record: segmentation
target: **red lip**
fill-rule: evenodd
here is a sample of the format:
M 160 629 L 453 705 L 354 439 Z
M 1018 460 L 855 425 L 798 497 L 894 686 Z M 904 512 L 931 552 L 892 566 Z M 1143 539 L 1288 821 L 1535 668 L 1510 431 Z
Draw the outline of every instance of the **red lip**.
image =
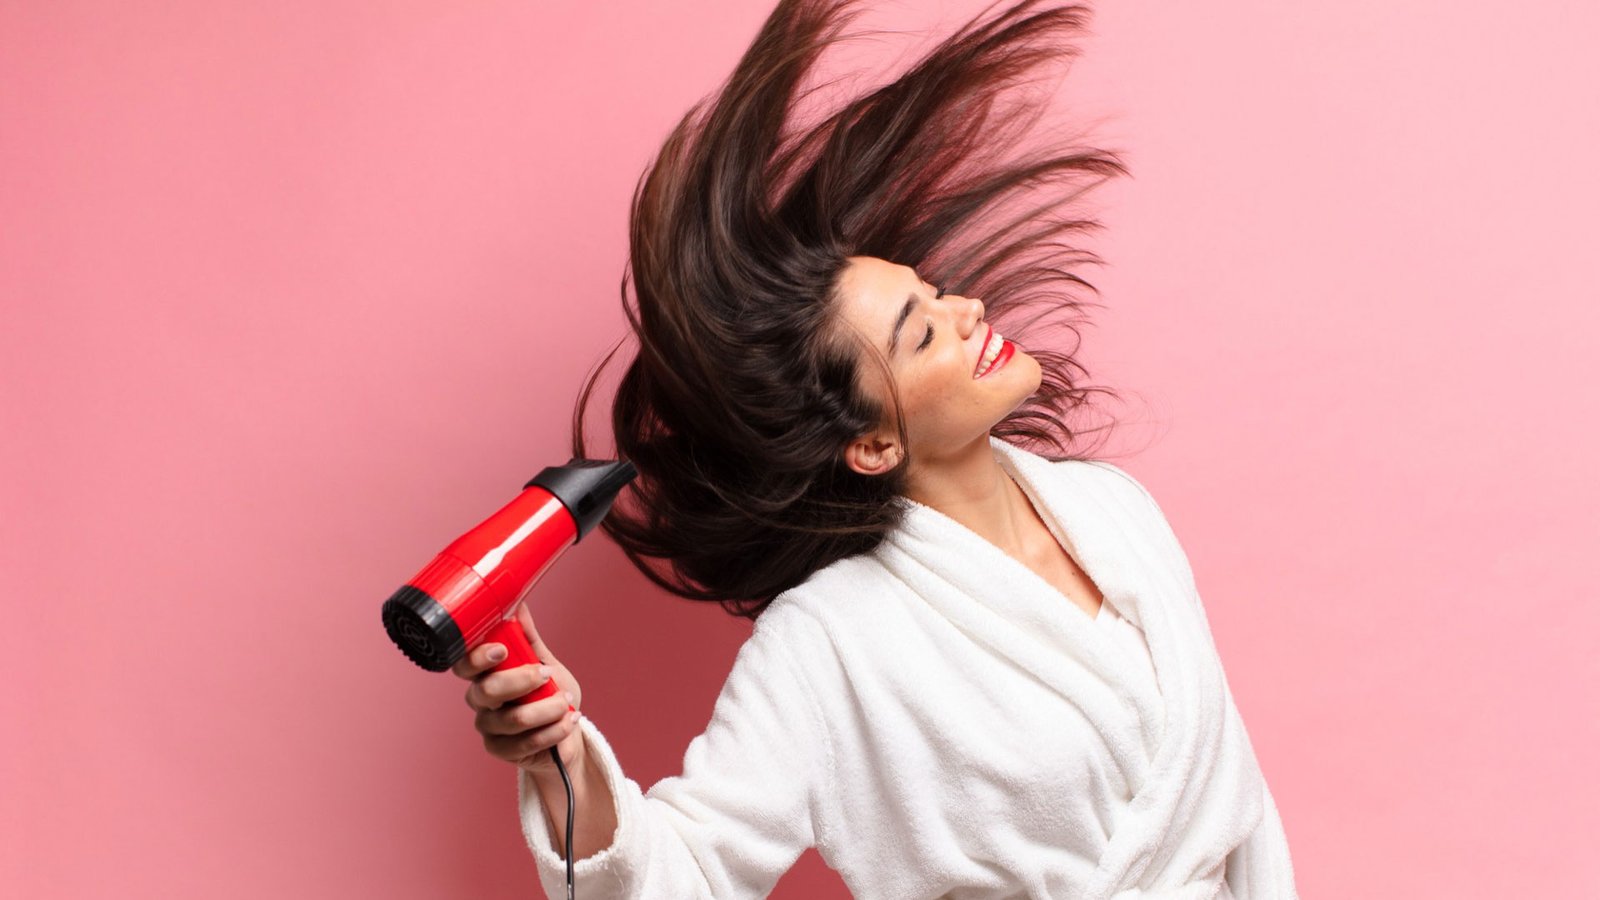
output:
M 981 366 L 984 351 L 992 337 L 992 326 L 986 325 L 986 331 L 985 336 L 982 342 L 979 346 L 979 351 L 971 374 L 976 377 L 979 366 Z

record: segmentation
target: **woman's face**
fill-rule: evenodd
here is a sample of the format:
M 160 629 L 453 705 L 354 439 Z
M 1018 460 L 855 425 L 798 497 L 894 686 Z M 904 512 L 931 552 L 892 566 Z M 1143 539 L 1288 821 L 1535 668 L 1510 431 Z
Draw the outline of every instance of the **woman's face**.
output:
M 982 301 L 949 293 L 921 279 L 912 268 L 873 257 L 852 257 L 840 280 L 841 315 L 883 355 L 899 389 L 912 458 L 924 464 L 958 458 L 980 441 L 986 452 L 989 431 L 1039 388 L 1043 374 L 1037 361 L 1007 341 L 985 321 Z M 865 474 L 878 474 L 896 466 L 906 455 L 890 422 L 883 423 L 877 432 L 863 436 L 845 451 L 851 467 Z M 892 399 L 871 359 L 863 360 L 863 377 L 869 391 L 883 402 L 887 417 L 893 414 Z M 985 352 L 993 345 L 1004 347 L 991 364 Z M 974 374 L 985 365 L 980 377 Z

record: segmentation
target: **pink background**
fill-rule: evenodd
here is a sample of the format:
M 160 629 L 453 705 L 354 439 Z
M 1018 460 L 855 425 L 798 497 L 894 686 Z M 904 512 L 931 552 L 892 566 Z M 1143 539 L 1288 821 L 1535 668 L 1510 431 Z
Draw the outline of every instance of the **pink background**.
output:
M 23 897 L 539 896 L 516 819 L 514 770 L 483 752 L 458 680 L 411 667 L 379 625 L 380 602 L 446 542 L 502 504 L 541 467 L 565 460 L 566 422 L 581 377 L 619 335 L 627 201 L 638 174 L 678 116 L 726 75 L 771 7 L 765 2 L 643 2 L 0 3 L 0 509 L 10 651 L 0 695 L 0 894 Z M 1123 150 L 1136 175 L 1092 195 L 1109 227 L 1094 245 L 1110 266 L 1088 271 L 1108 304 L 1086 337 L 1090 371 L 1130 395 L 1127 466 L 1156 494 L 1190 554 L 1231 683 L 1285 820 L 1304 897 L 1594 897 L 1597 737 L 1594 572 L 1600 481 L 1594 475 L 1600 119 L 1597 13 L 1584 5 L 1366 1 L 1355 3 L 1101 4 L 1084 56 L 1063 83 L 1059 116 L 1104 119 L 1099 142 Z M 582 678 L 589 713 L 643 786 L 678 771 L 685 745 L 703 726 L 747 624 L 657 592 L 604 539 L 579 545 L 543 584 L 534 613 L 553 648 Z M 861 24 L 946 27 L 981 5 L 899 2 Z M 779 898 L 845 896 L 813 851 L 778 886 Z M 902 56 L 886 41 L 859 45 L 880 68 Z

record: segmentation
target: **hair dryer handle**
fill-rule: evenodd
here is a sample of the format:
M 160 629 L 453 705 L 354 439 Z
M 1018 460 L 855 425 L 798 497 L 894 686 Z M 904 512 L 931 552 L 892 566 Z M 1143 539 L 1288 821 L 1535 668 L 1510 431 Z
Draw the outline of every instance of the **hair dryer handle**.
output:
M 483 643 L 501 643 L 506 649 L 507 657 L 492 669 L 497 672 L 525 665 L 537 665 L 541 663 L 534 652 L 525 632 L 517 619 L 513 617 L 499 622 L 485 636 Z M 523 705 L 554 695 L 560 689 L 553 676 L 528 694 L 508 701 L 507 705 Z M 568 703 L 568 710 L 576 709 Z

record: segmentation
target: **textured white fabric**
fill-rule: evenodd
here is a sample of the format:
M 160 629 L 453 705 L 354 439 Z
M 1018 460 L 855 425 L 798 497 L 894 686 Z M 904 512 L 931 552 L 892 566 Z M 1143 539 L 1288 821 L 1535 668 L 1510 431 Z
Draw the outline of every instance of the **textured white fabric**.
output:
M 1136 662 L 1136 673 L 1146 691 L 1155 696 L 1160 697 L 1157 677 L 1152 657 L 1142 631 L 1135 625 L 1117 613 L 1112 600 L 1106 597 L 1102 602 L 1096 621 L 1110 638 L 1121 646 L 1121 652 L 1125 653 Z
M 1104 461 L 1051 461 L 992 437 L 998 458 L 1111 606 L 1093 618 L 1023 564 L 942 513 L 911 501 L 905 521 L 875 551 L 836 562 L 774 600 L 739 650 L 706 729 L 687 747 L 682 774 L 661 779 L 647 793 L 623 773 L 612 748 L 590 718 L 579 720 L 617 804 L 618 829 L 612 846 L 574 863 L 576 892 L 582 900 L 764 897 L 804 850 L 813 846 L 861 900 L 1076 898 L 1106 900 L 1297 900 L 1286 835 L 1225 679 L 1186 557 L 1153 497 L 1125 471 Z M 554 850 L 546 814 L 527 774 L 518 772 L 522 828 L 547 896 L 565 896 L 565 861 Z
M 1117 614 L 1111 601 L 1107 599 L 1102 602 L 1096 621 L 1138 661 L 1139 674 L 1152 692 L 1156 690 L 1157 677 L 1154 668 L 1154 661 L 1142 631 L 1126 619 Z M 1220 891 L 1213 900 L 1237 900 L 1224 880 Z

